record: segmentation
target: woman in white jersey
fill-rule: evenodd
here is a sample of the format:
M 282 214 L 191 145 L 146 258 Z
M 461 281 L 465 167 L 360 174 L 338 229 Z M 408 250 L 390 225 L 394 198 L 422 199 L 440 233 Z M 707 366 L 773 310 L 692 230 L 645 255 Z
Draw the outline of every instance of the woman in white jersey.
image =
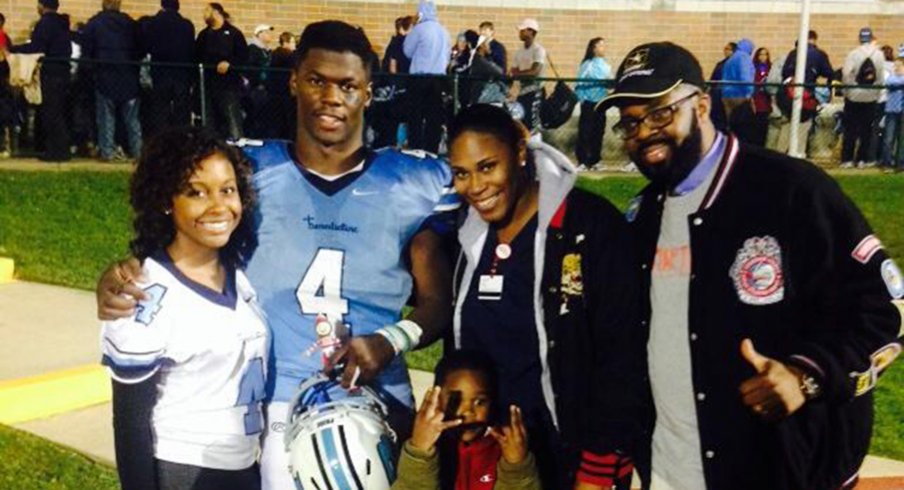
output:
M 131 253 L 143 262 L 144 276 L 138 284 L 151 299 L 140 302 L 133 317 L 103 324 L 101 338 L 103 361 L 113 377 L 113 418 L 118 469 L 123 489 L 197 490 L 260 489 L 257 458 L 262 421 L 259 403 L 263 396 L 268 338 L 266 326 L 255 304 L 255 294 L 240 268 L 253 243 L 251 208 L 250 164 L 238 150 L 229 146 L 206 129 L 180 128 L 165 131 L 146 145 L 131 181 L 131 202 L 134 212 L 135 239 L 131 242 Z

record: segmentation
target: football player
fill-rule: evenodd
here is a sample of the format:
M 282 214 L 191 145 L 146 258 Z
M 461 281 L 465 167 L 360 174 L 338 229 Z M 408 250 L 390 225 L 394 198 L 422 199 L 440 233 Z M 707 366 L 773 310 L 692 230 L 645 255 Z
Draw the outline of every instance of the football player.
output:
M 261 461 L 264 489 L 292 489 L 282 439 L 289 401 L 300 382 L 324 368 L 320 355 L 304 355 L 318 341 L 317 316 L 325 316 L 334 327 L 348 328 L 350 337 L 331 359 L 344 358 L 343 386 L 371 382 L 388 400 L 391 425 L 406 439 L 413 413 L 413 398 L 402 352 L 430 343 L 447 327 L 450 316 L 450 267 L 442 246 L 442 235 L 451 229 L 449 216 L 458 206 L 448 166 L 427 154 L 413 155 L 390 150 L 370 151 L 363 146 L 364 111 L 371 101 L 371 69 L 375 54 L 363 30 L 339 21 L 323 21 L 307 25 L 299 42 L 290 84 L 298 105 L 296 142 L 254 142 L 244 147 L 255 164 L 255 185 L 260 199 L 255 222 L 258 245 L 249 262 L 247 274 L 257 289 L 272 335 L 271 361 L 267 386 L 266 427 Z M 142 292 L 129 283 L 141 273 L 133 260 L 112 266 L 98 284 L 99 315 L 102 319 L 129 315 Z M 404 321 L 400 317 L 400 311 L 413 292 L 414 308 Z

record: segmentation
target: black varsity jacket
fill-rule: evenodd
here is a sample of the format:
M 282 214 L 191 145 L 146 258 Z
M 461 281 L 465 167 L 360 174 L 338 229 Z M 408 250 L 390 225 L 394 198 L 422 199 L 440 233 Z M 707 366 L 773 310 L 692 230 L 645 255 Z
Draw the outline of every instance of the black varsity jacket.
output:
M 861 213 L 828 175 L 808 162 L 741 144 L 732 137 L 701 207 L 689 217 L 691 261 L 688 335 L 704 474 L 709 489 L 835 489 L 854 479 L 869 447 L 873 414 L 872 390 L 880 374 L 900 352 L 901 315 L 893 302 L 904 296 L 901 272 L 888 256 Z M 776 423 L 763 422 L 742 403 L 738 385 L 756 373 L 740 356 L 740 342 L 750 337 L 761 354 L 801 367 L 818 378 L 824 392 L 792 415 Z M 639 271 L 642 275 L 641 324 L 648 336 L 651 307 L 649 292 L 665 192 L 651 185 L 634 198 L 626 214 L 639 249 Z M 645 477 L 649 476 L 649 453 L 638 463 Z M 654 419 L 650 418 L 646 434 L 652 434 Z

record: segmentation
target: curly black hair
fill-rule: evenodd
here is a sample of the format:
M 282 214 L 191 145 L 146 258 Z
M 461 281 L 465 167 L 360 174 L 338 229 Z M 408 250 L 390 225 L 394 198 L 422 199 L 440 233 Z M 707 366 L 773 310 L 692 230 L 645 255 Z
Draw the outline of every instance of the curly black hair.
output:
M 174 197 L 185 189 L 188 180 L 203 160 L 215 154 L 220 154 L 232 163 L 236 176 L 238 190 L 243 208 L 240 222 L 227 244 L 220 252 L 220 257 L 225 263 L 235 266 L 243 265 L 253 249 L 255 240 L 252 224 L 255 196 L 251 182 L 252 166 L 240 150 L 228 144 L 207 128 L 177 127 L 164 130 L 145 143 L 130 183 L 130 201 L 134 214 L 133 222 L 135 237 L 130 243 L 130 250 L 135 257 L 141 260 L 168 246 L 174 240 L 176 232 L 172 217 L 166 213 L 171 209 Z

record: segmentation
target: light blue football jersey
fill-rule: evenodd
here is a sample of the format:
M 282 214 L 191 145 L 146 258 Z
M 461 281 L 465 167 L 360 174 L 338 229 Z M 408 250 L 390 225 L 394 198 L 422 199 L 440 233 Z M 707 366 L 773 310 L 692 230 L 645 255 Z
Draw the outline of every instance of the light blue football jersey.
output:
M 246 273 L 256 290 L 271 331 L 272 347 L 268 372 L 268 397 L 273 401 L 289 401 L 301 382 L 322 368 L 321 356 L 312 347 L 316 343 L 315 321 L 318 314 L 325 314 L 332 320 L 339 319 L 350 327 L 352 335 L 370 334 L 379 328 L 399 320 L 401 311 L 412 291 L 412 279 L 406 265 L 407 245 L 413 236 L 440 216 L 446 216 L 460 205 L 451 185 L 451 171 L 441 160 L 388 150 L 369 153 L 358 176 L 330 195 L 314 185 L 291 157 L 289 144 L 276 141 L 244 149 L 255 165 L 254 181 L 258 196 L 256 223 L 258 245 L 248 264 Z M 377 379 L 380 389 L 411 408 L 413 401 L 406 367 L 402 358 L 396 358 Z

